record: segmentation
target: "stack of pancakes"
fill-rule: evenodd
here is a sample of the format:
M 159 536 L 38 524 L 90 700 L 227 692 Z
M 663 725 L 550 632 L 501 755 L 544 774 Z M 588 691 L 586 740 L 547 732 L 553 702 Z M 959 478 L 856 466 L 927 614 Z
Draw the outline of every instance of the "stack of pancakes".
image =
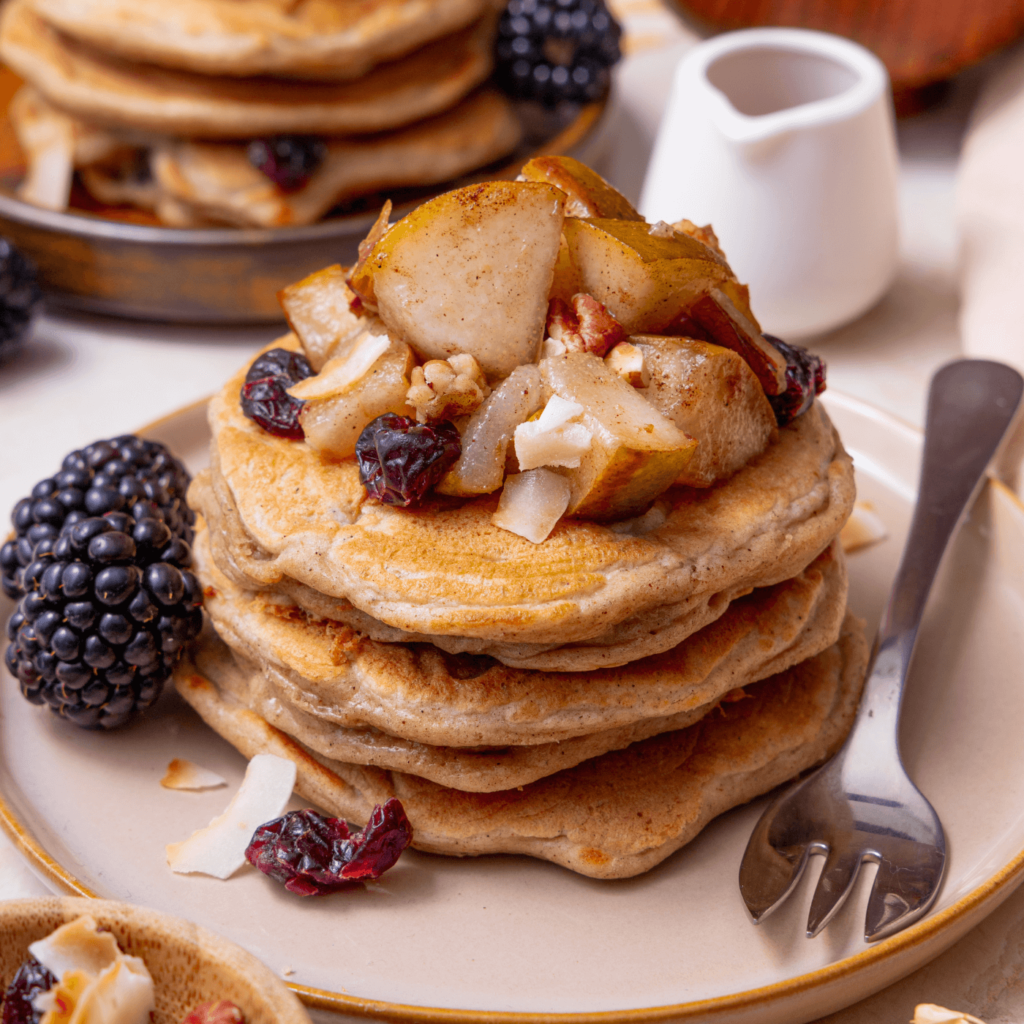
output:
M 846 571 L 838 536 L 855 500 L 851 462 L 817 402 L 739 472 L 707 489 L 672 488 L 641 517 L 609 524 L 566 519 L 538 546 L 491 524 L 497 496 L 460 501 L 437 497 L 415 511 L 367 501 L 354 461 L 326 462 L 305 444 L 271 436 L 243 415 L 239 399 L 244 370 L 211 402 L 212 466 L 192 483 L 189 501 L 201 514 L 194 553 L 213 629 L 176 674 L 177 688 L 211 726 L 247 756 L 265 750 L 296 761 L 299 793 L 334 814 L 364 822 L 374 804 L 396 795 L 406 807 L 419 849 L 459 856 L 508 851 L 544 858 L 597 878 L 625 877 L 647 870 L 694 837 L 712 817 L 787 780 L 836 750 L 852 721 L 868 656 L 862 624 L 846 613 Z M 298 348 L 294 335 L 276 344 Z
M 164 223 L 176 226 L 218 224 L 264 226 L 313 223 L 341 201 L 384 188 L 434 185 L 506 156 L 519 142 L 521 128 L 507 99 L 484 84 L 490 73 L 496 17 L 493 0 L 132 0 L 8 0 L 0 24 L 0 57 L 28 83 L 13 100 L 9 114 L 29 164 L 21 196 L 41 206 L 66 207 L 75 170 L 95 201 L 150 210 Z M 246 145 L 252 140 L 283 135 L 322 136 L 326 154 L 304 184 L 283 189 L 249 162 Z

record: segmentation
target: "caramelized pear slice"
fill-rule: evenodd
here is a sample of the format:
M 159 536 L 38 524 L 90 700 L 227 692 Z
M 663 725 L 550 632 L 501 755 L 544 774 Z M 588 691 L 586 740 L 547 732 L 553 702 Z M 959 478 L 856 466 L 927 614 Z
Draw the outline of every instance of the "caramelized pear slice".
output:
M 686 338 L 640 335 L 631 337 L 631 344 L 643 353 L 645 366 L 650 374 L 650 383 L 641 393 L 652 405 L 699 442 L 693 456 L 675 483 L 705 488 L 732 474 L 762 452 L 776 435 L 776 418 L 760 384 L 745 360 L 734 351 L 709 343 Z
M 640 513 L 681 475 L 698 444 L 598 357 L 590 353 L 570 353 L 563 356 L 542 359 L 539 365 L 543 382 L 552 393 L 585 409 L 582 422 L 592 433 L 592 442 L 577 468 L 557 468 L 570 482 L 571 494 L 568 510 L 571 514 L 594 519 L 617 519 Z
M 443 359 L 464 351 L 474 356 L 490 379 L 505 377 L 518 365 L 533 361 L 542 338 L 564 213 L 564 192 L 546 183 L 497 181 L 462 188 L 427 201 L 395 225 L 377 242 L 352 287 L 362 295 L 368 294 L 365 277 L 372 277 L 372 296 L 390 335 L 404 339 L 425 359 Z
M 403 342 L 390 341 L 388 348 L 373 364 L 371 368 L 346 389 L 329 397 L 307 401 L 298 416 L 307 442 L 313 449 L 333 458 L 347 458 L 354 455 L 356 442 L 363 429 L 373 420 L 387 412 L 408 416 L 413 413 L 406 404 L 406 393 L 410 385 L 409 374 L 415 362 L 411 348 Z
M 290 326 L 298 337 L 313 370 L 318 373 L 338 347 L 355 337 L 365 326 L 365 320 L 351 312 L 350 303 L 356 296 L 345 282 L 343 267 L 336 264 L 316 272 L 278 292 L 278 298 Z
M 775 347 L 763 337 L 757 325 L 747 318 L 722 288 L 712 288 L 707 295 L 702 296 L 689 307 L 688 314 L 709 336 L 714 342 L 738 353 L 748 364 L 759 380 L 766 394 L 775 395 L 786 391 L 786 359 Z
M 579 277 L 581 290 L 603 304 L 628 333 L 658 333 L 664 331 L 696 301 L 732 276 L 728 265 L 706 245 L 685 235 L 652 235 L 644 221 L 566 218 L 564 231 L 573 264 Z
M 567 217 L 586 218 L 609 218 L 638 221 L 644 221 L 642 217 L 625 197 L 594 171 L 579 161 L 567 156 L 547 155 L 533 158 L 524 165 L 520 173 L 520 180 L 545 182 L 554 185 L 566 193 L 567 197 L 565 212 Z

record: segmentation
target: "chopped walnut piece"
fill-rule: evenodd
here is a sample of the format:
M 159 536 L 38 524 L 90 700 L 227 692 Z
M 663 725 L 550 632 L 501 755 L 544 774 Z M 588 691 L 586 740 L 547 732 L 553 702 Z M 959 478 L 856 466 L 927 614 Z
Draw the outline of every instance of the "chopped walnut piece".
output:
M 711 225 L 699 226 L 687 219 L 683 219 L 669 226 L 673 229 L 691 237 L 708 246 L 724 258 L 724 254 L 717 237 Z
M 406 396 L 407 403 L 414 408 L 418 422 L 432 422 L 472 414 L 490 393 L 485 377 L 477 361 L 471 354 L 459 353 L 446 360 L 430 360 L 421 366 L 413 368 L 410 375 L 411 384 Z
M 605 358 L 606 365 L 621 376 L 635 388 L 644 388 L 649 386 L 651 378 L 649 370 L 646 365 L 643 351 L 635 345 L 628 342 L 622 342 L 612 348 Z
M 572 296 L 571 305 L 558 298 L 550 300 L 546 329 L 546 336 L 563 346 L 566 352 L 590 352 L 603 357 L 608 350 L 628 337 L 624 329 L 600 302 L 585 293 L 578 293 Z

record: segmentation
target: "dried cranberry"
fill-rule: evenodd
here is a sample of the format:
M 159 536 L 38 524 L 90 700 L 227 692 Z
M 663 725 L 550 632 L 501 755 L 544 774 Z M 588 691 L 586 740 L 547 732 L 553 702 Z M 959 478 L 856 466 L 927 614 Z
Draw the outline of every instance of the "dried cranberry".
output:
M 250 367 L 241 391 L 242 412 L 271 434 L 300 441 L 305 436 L 298 418 L 304 402 L 287 394 L 287 388 L 312 375 L 312 368 L 303 355 L 279 347 L 263 353 Z
M 277 184 L 283 191 L 290 192 L 302 188 L 327 156 L 327 148 L 323 139 L 315 136 L 281 135 L 275 137 L 253 140 L 248 145 L 247 156 L 253 166 Z
M 56 984 L 57 980 L 51 972 L 32 956 L 22 963 L 11 982 L 3 999 L 2 1015 L 0 1021 L 4 1024 L 37 1024 L 43 1013 L 34 1009 L 32 1003 L 37 996 L 47 991 Z
M 376 879 L 395 863 L 412 838 L 412 827 L 400 802 L 392 797 L 382 806 L 375 806 L 366 827 L 352 835 L 343 819 L 325 817 L 310 809 L 290 812 L 257 828 L 246 850 L 246 859 L 265 874 L 283 883 L 288 890 L 302 896 L 337 892 L 357 887 L 365 879 Z
M 458 459 L 461 453 L 461 436 L 453 423 L 443 420 L 429 425 L 392 413 L 386 413 L 373 421 L 364 429 L 356 443 L 356 452 L 361 480 L 368 494 L 386 504 L 406 507 L 422 501 L 429 489 L 438 482 Z
M 273 376 L 284 375 L 294 384 L 313 375 L 313 371 L 306 357 L 301 353 L 281 348 L 275 348 L 262 353 L 250 366 L 245 379 L 246 383 Z
M 769 341 L 787 360 L 786 379 L 787 386 L 784 393 L 767 396 L 780 426 L 786 425 L 809 409 L 815 396 L 826 389 L 826 365 L 822 359 L 799 346 L 788 344 L 773 336 L 765 334 L 764 338 Z
M 227 1000 L 217 1002 L 204 1003 L 191 1010 L 180 1024 L 245 1024 L 244 1014 L 237 1005 Z

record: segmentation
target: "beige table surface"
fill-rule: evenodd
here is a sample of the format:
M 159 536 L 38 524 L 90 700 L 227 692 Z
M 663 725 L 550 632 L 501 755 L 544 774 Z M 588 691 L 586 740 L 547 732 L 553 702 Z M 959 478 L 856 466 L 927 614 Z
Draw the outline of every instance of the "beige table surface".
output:
M 275 337 L 275 329 L 172 328 L 87 317 L 48 316 L 39 325 L 36 338 L 18 358 L 0 368 L 0 509 L 4 513 L 41 477 L 54 470 L 67 450 L 132 429 L 209 395 L 256 346 Z M 943 107 L 900 125 L 902 262 L 895 286 L 873 310 L 851 325 L 809 343 L 829 361 L 829 386 L 867 401 L 914 424 L 922 424 L 927 380 L 935 368 L 958 355 L 954 181 L 960 141 L 983 68 L 958 82 Z M 882 1024 L 908 1021 L 917 1002 L 934 1002 L 968 1011 L 993 1024 L 1024 1021 L 1024 888 L 958 944 L 927 967 L 876 996 L 826 1019 L 832 1024 Z M 628 58 L 620 69 L 617 98 L 596 150 L 600 170 L 635 200 L 675 62 L 695 39 L 653 0 L 620 0 L 614 5 L 628 25 Z M 46 893 L 45 887 L 27 871 L 5 839 L 0 835 L 0 899 Z

